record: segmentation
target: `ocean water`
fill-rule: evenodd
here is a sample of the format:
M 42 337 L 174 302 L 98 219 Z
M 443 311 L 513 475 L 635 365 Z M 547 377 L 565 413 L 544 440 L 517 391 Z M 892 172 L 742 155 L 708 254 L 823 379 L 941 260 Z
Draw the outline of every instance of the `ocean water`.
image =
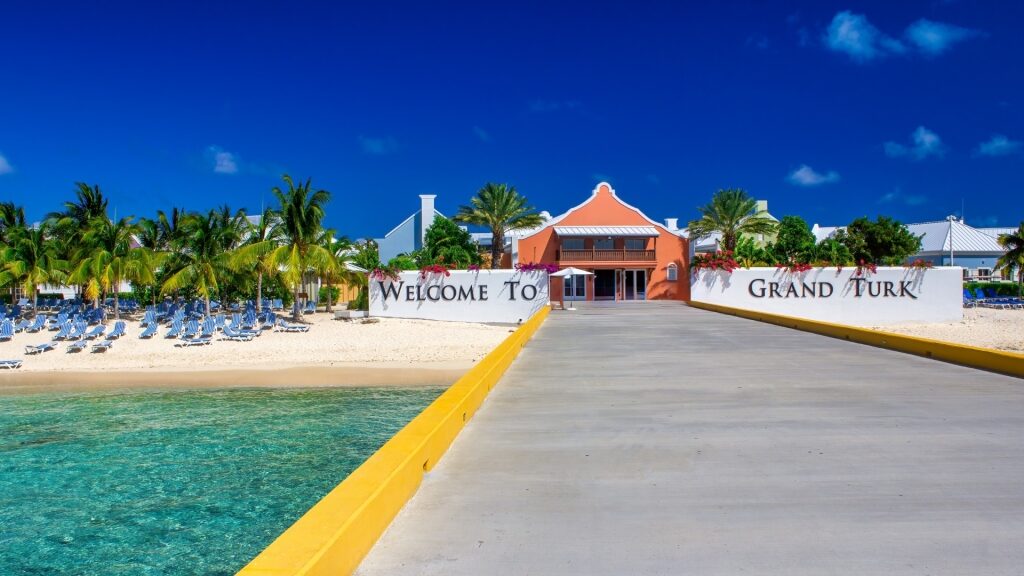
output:
M 350 388 L 286 390 L 280 389 L 28 395 L 0 397 L 0 576 L 67 574 L 128 575 L 218 575 L 235 573 L 438 395 L 441 388 Z

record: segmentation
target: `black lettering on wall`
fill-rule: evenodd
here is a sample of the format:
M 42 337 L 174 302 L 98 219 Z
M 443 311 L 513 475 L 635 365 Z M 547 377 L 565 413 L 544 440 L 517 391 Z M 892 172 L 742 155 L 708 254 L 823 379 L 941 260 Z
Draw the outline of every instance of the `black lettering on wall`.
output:
M 388 297 L 393 297 L 397 301 L 399 298 L 400 291 L 405 281 L 399 282 L 397 287 L 394 282 L 389 282 L 386 286 L 383 281 L 379 281 L 378 284 L 384 295 L 383 301 L 387 301 Z
M 523 286 L 521 296 L 526 300 L 534 300 L 536 296 L 538 291 L 535 285 L 527 285 Z M 528 290 L 530 291 L 528 295 Z
M 765 280 L 761 279 L 753 279 L 748 286 L 748 292 L 752 297 L 759 298 L 763 298 L 765 295 Z M 754 284 L 758 284 L 757 288 Z

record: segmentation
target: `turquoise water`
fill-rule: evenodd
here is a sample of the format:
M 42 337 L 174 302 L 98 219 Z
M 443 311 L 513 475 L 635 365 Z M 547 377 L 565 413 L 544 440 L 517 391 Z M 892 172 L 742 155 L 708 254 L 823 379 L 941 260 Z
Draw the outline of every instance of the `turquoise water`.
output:
M 0 572 L 3 576 L 58 574 L 149 575 L 233 574 L 442 392 L 438 389 L 351 388 L 347 389 L 237 390 L 32 395 L 0 397 Z

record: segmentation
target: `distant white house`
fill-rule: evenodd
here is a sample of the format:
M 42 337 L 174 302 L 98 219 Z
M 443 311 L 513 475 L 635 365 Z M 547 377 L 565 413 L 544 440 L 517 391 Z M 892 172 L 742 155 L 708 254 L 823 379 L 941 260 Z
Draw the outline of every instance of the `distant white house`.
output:
M 410 215 L 381 238 L 374 239 L 378 246 L 380 260 L 384 263 L 401 254 L 408 254 L 423 247 L 426 232 L 437 216 L 444 217 L 446 216 L 435 208 L 436 195 L 419 195 L 420 201 L 420 209 Z M 516 240 L 533 232 L 533 229 L 510 231 L 505 234 L 503 252 L 511 252 L 515 262 Z M 490 250 L 492 243 L 492 234 L 488 232 L 472 232 L 471 237 L 481 250 Z M 552 217 L 546 211 L 539 214 L 546 221 Z M 465 230 L 469 229 L 465 226 L 459 226 Z

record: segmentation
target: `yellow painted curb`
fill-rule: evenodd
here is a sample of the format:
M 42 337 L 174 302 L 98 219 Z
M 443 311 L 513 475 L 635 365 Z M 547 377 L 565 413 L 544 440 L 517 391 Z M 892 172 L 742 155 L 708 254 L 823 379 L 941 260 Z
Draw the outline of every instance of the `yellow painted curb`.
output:
M 693 307 L 737 316 L 856 342 L 931 358 L 984 370 L 1024 378 L 1024 354 L 1020 354 L 946 342 L 826 322 L 729 307 L 701 302 L 691 301 L 689 305 Z
M 501 343 L 315 505 L 237 574 L 241 576 L 310 576 L 351 574 L 400 510 L 418 489 L 424 473 L 435 465 L 505 371 L 551 311 L 546 306 Z

